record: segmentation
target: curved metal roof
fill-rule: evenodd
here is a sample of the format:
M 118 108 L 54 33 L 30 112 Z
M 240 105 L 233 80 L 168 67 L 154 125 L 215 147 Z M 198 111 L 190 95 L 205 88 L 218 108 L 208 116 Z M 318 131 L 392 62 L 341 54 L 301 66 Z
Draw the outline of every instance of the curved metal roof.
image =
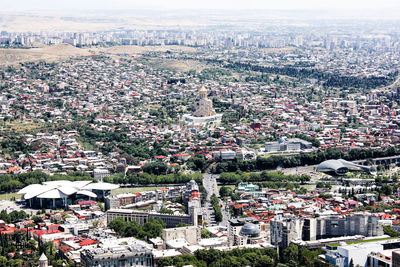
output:
M 331 159 L 333 160 L 328 160 L 321 163 L 316 167 L 317 171 L 333 171 L 337 172 L 340 168 L 345 168 L 349 170 L 359 170 L 363 171 L 370 172 L 372 168 L 368 166 L 365 166 L 357 164 L 341 159 Z
M 65 198 L 66 196 L 66 195 L 62 193 L 59 189 L 53 189 L 49 191 L 48 191 L 36 196 L 37 198 L 48 199 L 56 199 Z
M 106 183 L 94 183 L 91 181 L 75 181 L 60 180 L 54 181 L 45 182 L 42 184 L 35 184 L 29 185 L 25 187 L 18 191 L 19 194 L 23 194 L 25 199 L 27 200 L 35 197 L 52 199 L 59 198 L 63 198 L 73 194 L 77 193 L 85 195 L 92 197 L 96 197 L 95 193 L 91 192 L 91 190 L 110 190 L 118 188 L 119 186 L 114 184 Z
M 76 193 L 78 194 L 84 195 L 95 198 L 98 196 L 96 194 L 90 191 L 86 190 L 81 190 Z
M 91 183 L 83 187 L 82 189 L 95 190 L 110 190 L 114 189 L 119 188 L 119 186 L 114 184 L 108 183 L 100 182 L 98 183 Z
M 31 190 L 24 195 L 24 199 L 30 199 L 46 192 L 51 190 L 55 188 L 54 186 L 46 185 L 42 185 L 39 187 L 35 188 L 35 190 Z
M 317 170 L 321 171 L 324 170 L 331 170 L 335 171 L 345 166 L 338 160 L 328 160 L 321 163 L 317 166 Z
M 21 189 L 16 193 L 21 194 L 25 194 L 29 192 L 35 191 L 42 187 L 44 185 L 38 184 L 32 184 L 30 185 L 29 185 Z
M 67 195 L 71 195 L 77 192 L 78 190 L 77 188 L 70 186 L 62 186 L 56 189 L 60 191 L 64 194 Z

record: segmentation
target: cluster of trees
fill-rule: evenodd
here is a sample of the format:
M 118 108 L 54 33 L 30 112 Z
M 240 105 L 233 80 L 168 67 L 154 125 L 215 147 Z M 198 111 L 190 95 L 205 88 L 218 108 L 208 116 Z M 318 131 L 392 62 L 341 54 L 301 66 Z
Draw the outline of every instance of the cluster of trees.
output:
M 222 212 L 221 210 L 221 206 L 220 206 L 218 197 L 214 194 L 211 197 L 211 203 L 213 207 L 215 214 L 215 218 L 216 222 L 221 222 L 223 218 Z
M 29 240 L 26 232 L 20 230 L 16 230 L 13 234 L 0 234 L 0 267 L 13 266 L 23 266 L 24 263 L 32 264 L 26 266 L 33 266 L 37 265 L 38 261 L 38 257 L 36 253 L 37 249 L 35 240 Z M 15 256 L 11 259 L 7 259 L 8 253 L 15 253 Z
M 205 170 L 208 165 L 206 160 L 204 156 L 199 154 L 198 154 L 195 156 L 190 158 L 187 162 L 187 167 L 192 170 L 197 171 L 201 171 L 201 172 L 205 171 Z
M 367 193 L 367 189 L 366 188 L 362 189 L 354 189 L 354 187 L 349 188 L 351 189 L 344 188 L 340 188 L 339 187 L 338 192 L 344 195 L 344 197 L 353 197 L 357 194 Z
M 227 186 L 222 186 L 219 191 L 220 197 L 223 198 L 231 196 L 233 192 L 232 188 L 231 188 Z
M 108 153 L 112 151 L 116 148 L 119 148 L 121 154 L 125 154 L 131 157 L 139 159 L 147 159 L 153 157 L 157 155 L 163 155 L 166 153 L 163 149 L 163 144 L 159 144 L 155 143 L 153 144 L 149 144 L 148 140 L 140 139 L 136 139 L 130 140 L 128 136 L 128 129 L 115 129 L 114 131 L 106 132 L 99 132 L 88 126 L 85 125 L 78 128 L 79 130 L 80 137 L 84 143 L 86 143 L 93 147 L 97 147 L 96 142 L 105 142 L 101 149 L 103 153 Z
M 109 228 L 113 229 L 115 232 L 124 237 L 134 237 L 142 240 L 151 238 L 160 237 L 162 234 L 162 230 L 167 226 L 161 219 L 157 219 L 151 218 L 142 226 L 137 223 L 138 222 L 132 221 L 127 222 L 121 218 L 117 218 L 109 223 Z
M 274 182 L 267 181 L 265 182 L 258 182 L 257 184 L 261 186 L 262 188 L 279 189 L 281 188 L 284 189 L 293 191 L 299 194 L 303 194 L 307 192 L 307 189 L 304 187 L 300 186 L 300 184 L 298 183 L 280 181 Z
M 184 78 L 170 78 L 167 80 L 167 84 L 177 84 L 178 82 L 181 83 L 186 83 L 186 79 Z
M 283 251 L 281 256 L 279 256 L 276 250 L 270 248 L 266 249 L 247 248 L 245 249 L 234 249 L 230 251 L 221 251 L 214 249 L 196 251 L 194 256 L 187 255 L 179 256 L 172 258 L 163 258 L 158 261 L 158 266 L 178 266 L 191 265 L 200 267 L 211 266 L 219 267 L 226 266 L 241 266 L 264 267 L 296 267 L 300 266 L 313 267 L 321 267 L 328 266 L 316 257 L 324 252 L 320 250 L 313 251 L 303 248 L 299 248 L 295 245 L 291 245 Z
M 285 175 L 280 172 L 268 172 L 273 174 L 265 175 L 262 174 L 267 171 L 263 171 L 262 173 L 222 173 L 221 176 L 225 184 L 236 184 L 243 181 L 248 182 L 255 182 L 263 188 L 271 188 L 276 189 L 283 188 L 291 190 L 302 195 L 308 191 L 303 187 L 301 187 L 301 183 L 310 180 L 310 177 L 306 175 L 297 176 L 289 175 Z M 227 186 L 222 186 L 220 189 L 220 197 L 230 197 L 234 201 L 240 199 L 240 194 L 235 192 Z M 251 176 L 256 177 L 254 180 L 250 179 Z
M 397 190 L 398 186 L 395 186 L 387 185 L 386 184 L 384 185 L 379 188 L 377 188 L 377 190 L 379 194 L 383 194 L 385 196 L 389 196 L 396 192 L 397 192 Z M 379 200 L 381 200 L 380 198 Z
M 168 170 L 168 166 L 165 163 L 161 162 L 148 162 L 150 163 L 146 163 L 142 168 L 143 171 L 149 174 L 153 174 L 157 175 L 166 174 Z
M 208 68 L 204 69 L 199 73 L 197 75 L 200 80 L 200 81 L 209 80 L 215 80 L 219 78 L 221 76 L 231 76 L 232 74 L 228 70 L 221 68 Z
M 74 172 L 67 175 L 56 174 L 51 176 L 40 171 L 35 171 L 16 175 L 2 175 L 2 178 L 0 182 L 0 192 L 10 192 L 28 185 L 32 184 L 41 183 L 46 181 L 61 180 L 77 181 L 82 180 L 94 180 L 88 173 L 78 172 Z
M 234 123 L 238 123 L 242 117 L 240 112 L 238 111 L 234 112 L 225 112 L 222 117 L 221 122 L 222 124 L 226 125 L 230 125 Z
M 400 235 L 400 233 L 396 231 L 389 225 L 387 225 L 383 226 L 383 228 L 384 234 L 388 235 L 392 237 L 399 237 Z
M 352 76 L 351 77 L 345 76 L 334 75 L 325 81 L 323 84 L 326 87 L 350 87 L 371 89 L 374 88 L 381 86 L 385 86 L 394 81 L 391 77 L 392 76 L 387 77 L 383 77 L 375 76 L 361 78 Z
M 162 162 L 150 162 L 145 164 L 142 168 L 144 172 L 151 174 L 159 175 L 164 174 L 171 173 L 179 171 L 180 168 L 174 167 L 168 167 L 168 165 Z M 200 171 L 203 172 L 206 168 L 208 165 L 206 160 L 204 156 L 199 154 L 198 154 L 193 157 L 189 158 L 187 162 L 187 167 L 192 170 L 196 171 Z M 171 162 L 175 161 L 172 157 Z
M 202 229 L 201 232 L 201 238 L 211 238 L 211 233 L 210 231 L 206 229 Z
M 7 223 L 14 223 L 20 221 L 24 219 L 29 218 L 29 214 L 25 213 L 23 210 L 19 211 L 13 211 L 9 213 L 8 214 L 6 210 L 2 210 L 0 213 L 0 220 L 2 220 Z
M 320 80 L 325 81 L 323 85 L 327 87 L 342 87 L 365 88 L 369 89 L 387 85 L 394 81 L 394 77 L 396 77 L 398 73 L 397 71 L 389 74 L 387 77 L 381 77 L 375 76 L 365 77 L 343 76 L 339 74 L 333 73 L 324 72 L 316 69 L 308 68 L 301 68 L 289 66 L 279 67 L 274 67 L 262 66 L 255 64 L 237 62 L 234 62 L 223 65 L 225 66 L 223 67 L 237 70 L 245 69 L 244 70 L 281 75 L 289 76 L 299 78 L 312 78 Z
M 255 172 L 239 174 L 240 173 L 227 172 L 221 173 L 219 178 L 219 182 L 225 184 L 237 184 L 241 182 L 290 182 L 303 183 L 311 180 L 310 175 L 286 175 L 280 171 L 263 171 L 260 173 L 255 173 Z
M 323 182 L 319 182 L 316 184 L 316 188 L 327 188 L 331 189 L 332 187 L 332 186 L 329 182 L 325 183 Z
M 235 193 L 233 189 L 228 186 L 222 186 L 219 191 L 220 197 L 224 198 L 226 197 L 230 197 L 232 201 L 235 201 L 240 199 L 240 193 Z
M 117 174 L 104 178 L 104 181 L 107 182 L 117 184 L 135 184 L 139 185 L 160 184 L 177 184 L 186 183 L 193 179 L 198 183 L 202 183 L 201 182 L 203 178 L 201 173 L 192 173 L 188 174 L 180 172 L 171 174 L 161 175 L 149 174 L 145 172 L 145 173 L 137 175 L 138 174 L 129 174 L 125 176 L 124 174 Z
M 40 242 L 37 244 L 35 240 L 29 238 L 28 232 L 20 230 L 16 230 L 11 234 L 0 234 L 0 267 L 11 266 L 38 266 L 38 260 L 41 254 L 45 253 L 49 260 L 52 266 L 60 267 L 63 266 L 74 266 L 74 262 L 64 260 L 56 253 L 56 249 L 51 241 L 46 243 Z M 13 223 L 29 218 L 29 215 L 23 211 L 13 211 L 8 214 L 4 209 L 0 213 L 0 219 L 5 221 L 8 223 Z M 15 253 L 12 258 L 8 258 L 8 253 Z
M 3 153 L 4 154 L 9 154 L 14 155 L 15 152 L 21 152 L 25 154 L 32 152 L 32 148 L 31 146 L 26 144 L 21 137 L 10 137 L 6 138 L 0 142 L 0 146 Z
M 278 155 L 274 155 L 269 157 L 259 157 L 255 160 L 244 161 L 235 159 L 231 161 L 226 161 L 218 163 L 212 170 L 215 173 L 243 171 L 249 171 L 275 169 L 279 166 L 286 168 L 309 165 L 315 165 L 330 159 L 337 159 L 341 158 L 349 161 L 393 156 L 400 154 L 400 149 L 397 147 L 392 147 L 385 150 L 371 149 L 353 149 L 348 152 L 344 152 L 335 148 L 329 148 L 325 150 L 321 150 L 310 153 L 299 154 L 294 156 L 288 157 Z
M 263 72 L 261 75 L 252 75 L 245 77 L 245 81 L 248 82 L 254 81 L 255 82 L 261 82 L 269 84 L 271 80 L 270 80 L 269 76 L 264 74 Z

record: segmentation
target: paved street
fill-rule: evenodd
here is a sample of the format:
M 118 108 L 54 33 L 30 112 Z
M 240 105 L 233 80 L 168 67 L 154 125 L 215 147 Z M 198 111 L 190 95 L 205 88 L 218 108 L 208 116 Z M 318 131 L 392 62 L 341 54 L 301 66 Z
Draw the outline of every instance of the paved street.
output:
M 5 210 L 9 213 L 15 210 L 15 211 L 19 211 L 22 210 L 31 215 L 33 215 L 37 213 L 37 210 L 27 208 L 22 204 L 19 202 L 12 201 L 8 200 L 1 200 L 0 203 L 0 210 Z
M 203 174 L 203 185 L 205 189 L 207 192 L 206 200 L 205 204 L 203 208 L 203 214 L 205 214 L 205 220 L 208 224 L 209 225 L 214 225 L 216 224 L 214 211 L 211 204 L 210 199 L 210 198 L 213 193 L 217 195 L 218 193 L 217 187 L 215 179 L 212 174 Z
M 219 196 L 219 192 L 216 180 L 217 175 L 209 174 L 203 174 L 203 185 L 207 192 L 208 193 L 206 199 L 205 207 L 203 208 L 205 216 L 206 216 L 205 220 L 207 221 L 209 225 L 216 225 L 214 210 L 211 204 L 210 199 L 213 194 L 215 194 L 218 198 Z M 227 226 L 227 222 L 229 218 L 229 211 L 225 210 L 225 203 L 222 201 L 220 201 L 220 204 L 222 204 L 222 208 L 223 220 L 220 224 Z

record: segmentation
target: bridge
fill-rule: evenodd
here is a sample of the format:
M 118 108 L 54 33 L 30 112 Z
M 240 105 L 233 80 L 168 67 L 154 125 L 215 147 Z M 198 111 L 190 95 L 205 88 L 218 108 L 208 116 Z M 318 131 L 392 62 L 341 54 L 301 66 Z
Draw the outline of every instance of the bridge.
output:
M 396 155 L 396 156 L 385 157 L 361 160 L 351 161 L 354 163 L 362 165 L 371 165 L 367 163 L 373 162 L 373 165 L 382 165 L 395 164 L 400 163 L 400 155 Z

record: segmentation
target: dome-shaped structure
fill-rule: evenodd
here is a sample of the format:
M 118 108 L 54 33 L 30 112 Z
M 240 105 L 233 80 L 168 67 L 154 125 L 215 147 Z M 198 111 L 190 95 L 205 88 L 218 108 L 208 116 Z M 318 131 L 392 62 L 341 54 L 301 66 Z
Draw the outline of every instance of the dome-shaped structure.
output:
M 247 235 L 245 236 L 255 237 L 259 236 L 260 232 L 260 231 L 259 227 L 255 224 L 251 223 L 246 223 L 242 228 L 240 232 L 241 235 Z
M 200 88 L 199 93 L 199 98 L 202 99 L 207 99 L 207 97 L 208 93 L 206 87 L 205 89 L 204 85 Z
M 203 84 L 202 86 L 199 90 L 199 92 L 206 92 L 207 94 L 207 90 Z
M 358 171 L 373 172 L 374 170 L 372 167 L 366 166 L 361 165 L 341 159 L 330 159 L 332 160 L 327 160 L 321 163 L 317 166 L 316 170 L 322 172 L 328 172 L 326 173 L 332 172 L 337 174 L 338 175 L 344 175 L 346 172 L 351 171 Z

